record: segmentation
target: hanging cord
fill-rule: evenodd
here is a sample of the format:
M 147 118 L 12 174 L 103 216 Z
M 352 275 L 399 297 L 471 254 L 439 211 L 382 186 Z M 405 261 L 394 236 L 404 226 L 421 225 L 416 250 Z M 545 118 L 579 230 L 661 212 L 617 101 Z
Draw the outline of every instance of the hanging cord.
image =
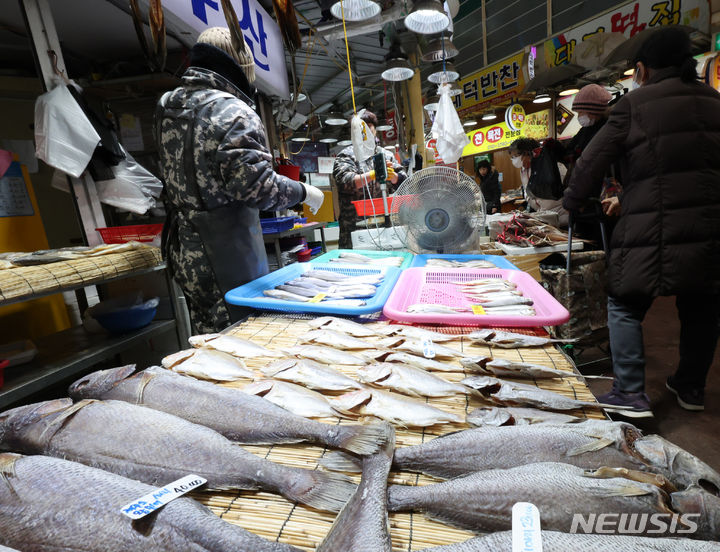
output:
M 353 113 L 357 114 L 354 92 L 353 80 L 349 55 L 349 46 L 346 28 L 346 24 L 344 14 L 344 9 L 343 0 L 340 0 L 343 29 L 346 50 L 347 66 L 349 75 L 351 92 L 352 101 L 353 107 Z

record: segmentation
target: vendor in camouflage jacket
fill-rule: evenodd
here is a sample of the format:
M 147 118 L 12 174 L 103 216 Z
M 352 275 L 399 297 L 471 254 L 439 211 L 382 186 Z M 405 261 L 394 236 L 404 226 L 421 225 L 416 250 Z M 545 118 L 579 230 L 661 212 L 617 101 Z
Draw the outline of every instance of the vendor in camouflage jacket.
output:
M 183 75 L 181 86 L 163 96 L 156 112 L 156 137 L 159 147 L 159 158 L 167 196 L 168 218 L 165 225 L 163 252 L 172 274 L 184 292 L 195 332 L 220 331 L 248 313 L 224 302 L 224 293 L 267 273 L 268 266 L 258 214 L 259 210 L 281 210 L 305 200 L 306 191 L 302 184 L 274 172 L 261 121 L 252 103 L 254 72 L 252 55 L 243 41 L 244 52 L 233 47 L 228 29 L 212 28 L 202 32 L 190 53 L 190 66 Z
M 382 197 L 379 183 L 375 182 L 372 157 L 360 162 L 356 160 L 352 146 L 348 146 L 338 154 L 335 160 L 333 170 L 333 177 L 338 191 L 340 212 L 338 219 L 339 225 L 339 249 L 352 249 L 351 232 L 355 231 L 358 216 L 352 201 Z M 406 177 L 403 167 L 399 164 L 390 152 L 381 148 L 385 156 L 388 167 L 392 167 L 392 171 L 388 170 L 388 195 L 393 192 Z M 364 110 L 361 115 L 361 119 L 366 123 L 374 135 L 376 134 L 377 118 L 372 112 Z M 370 190 L 370 194 L 365 187 L 366 183 Z

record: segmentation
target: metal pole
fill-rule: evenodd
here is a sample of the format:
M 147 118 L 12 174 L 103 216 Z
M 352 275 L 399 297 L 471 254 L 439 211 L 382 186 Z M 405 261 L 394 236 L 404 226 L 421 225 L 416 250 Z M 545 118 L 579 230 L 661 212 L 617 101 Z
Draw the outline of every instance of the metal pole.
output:
M 487 66 L 489 64 L 488 60 L 487 47 L 487 30 L 486 7 L 486 0 L 482 0 L 481 5 L 482 31 L 483 62 L 483 66 Z
M 546 5 L 546 32 L 549 38 L 552 34 L 552 23 L 553 13 L 552 4 L 552 0 L 547 0 Z

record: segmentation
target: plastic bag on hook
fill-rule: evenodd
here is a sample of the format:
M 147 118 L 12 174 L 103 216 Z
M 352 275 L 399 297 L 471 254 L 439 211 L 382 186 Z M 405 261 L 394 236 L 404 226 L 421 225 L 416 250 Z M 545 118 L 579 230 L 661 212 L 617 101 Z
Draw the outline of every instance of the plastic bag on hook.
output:
M 455 163 L 460 157 L 464 148 L 470 143 L 462 124 L 453 104 L 449 94 L 450 90 L 450 85 L 445 83 L 438 86 L 439 103 L 431 131 L 432 136 L 436 139 L 436 147 L 439 155 L 444 163 Z
M 363 162 L 374 154 L 376 148 L 375 137 L 365 121 L 361 120 L 361 116 L 365 110 L 364 109 L 352 116 L 351 125 L 351 140 L 356 161 L 359 163 Z

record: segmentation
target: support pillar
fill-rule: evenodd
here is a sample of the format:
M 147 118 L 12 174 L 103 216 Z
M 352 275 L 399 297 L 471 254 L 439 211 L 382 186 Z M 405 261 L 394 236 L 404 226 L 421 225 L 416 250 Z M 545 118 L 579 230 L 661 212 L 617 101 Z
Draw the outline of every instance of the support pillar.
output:
M 413 144 L 417 144 L 417 152 L 421 154 L 424 159 L 425 153 L 424 126 L 424 111 L 422 102 L 421 79 L 421 75 L 418 67 L 412 79 L 406 81 L 408 91 L 407 98 L 403 105 L 405 118 L 405 134 L 407 138 L 407 144 L 408 150 L 410 152 Z M 417 53 L 414 52 L 409 55 L 409 60 L 412 66 L 415 67 L 419 66 Z

